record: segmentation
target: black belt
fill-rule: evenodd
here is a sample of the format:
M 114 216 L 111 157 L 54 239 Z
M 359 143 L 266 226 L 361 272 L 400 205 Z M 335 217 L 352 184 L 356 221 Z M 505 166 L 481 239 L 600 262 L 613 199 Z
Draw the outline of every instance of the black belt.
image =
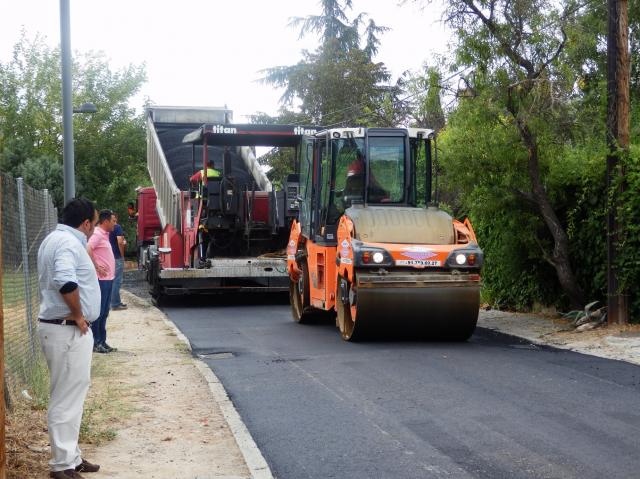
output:
M 74 320 L 56 319 L 46 320 L 48 319 L 39 319 L 40 322 L 50 324 L 65 325 L 69 325 L 76 326 L 77 324 Z

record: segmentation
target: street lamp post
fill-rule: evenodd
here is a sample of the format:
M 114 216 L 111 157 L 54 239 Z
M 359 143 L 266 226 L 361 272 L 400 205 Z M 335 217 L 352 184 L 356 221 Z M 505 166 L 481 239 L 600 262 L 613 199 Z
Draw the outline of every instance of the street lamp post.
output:
M 71 88 L 72 75 L 71 70 L 70 23 L 70 11 L 69 0 L 60 0 L 60 21 L 61 43 L 61 63 L 62 85 L 63 127 L 63 159 L 64 181 L 64 203 L 75 197 L 74 147 L 73 144 L 73 127 L 72 116 L 73 112 Z
M 64 181 L 64 203 L 75 197 L 75 176 L 73 130 L 73 124 L 72 117 L 73 113 L 95 113 L 97 110 L 94 104 L 90 103 L 85 103 L 78 108 L 73 108 L 71 87 L 72 81 L 72 69 L 70 39 L 70 13 L 69 0 L 60 0 L 61 58 L 63 122 L 63 159 Z

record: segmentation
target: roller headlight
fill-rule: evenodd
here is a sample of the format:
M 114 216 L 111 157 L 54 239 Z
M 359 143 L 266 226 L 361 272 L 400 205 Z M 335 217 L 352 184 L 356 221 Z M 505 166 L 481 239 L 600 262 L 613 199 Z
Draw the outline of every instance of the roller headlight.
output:
M 352 243 L 356 266 L 393 266 L 393 260 L 390 254 L 385 249 L 365 246 L 360 242 L 353 241 Z
M 452 268 L 463 269 L 480 269 L 483 264 L 483 253 L 480 248 L 474 247 L 476 248 L 468 248 L 452 251 L 446 262 L 447 265 Z

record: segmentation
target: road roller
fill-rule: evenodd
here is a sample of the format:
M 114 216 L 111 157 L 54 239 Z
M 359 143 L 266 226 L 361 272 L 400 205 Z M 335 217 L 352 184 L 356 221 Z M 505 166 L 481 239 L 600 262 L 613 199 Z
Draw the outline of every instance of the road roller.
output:
M 391 338 L 399 335 L 465 341 L 474 333 L 478 317 L 483 256 L 470 221 L 458 221 L 438 207 L 436 139 L 433 130 L 416 128 L 332 128 L 303 138 L 297 157 L 299 217 L 292 224 L 287 250 L 287 265 L 290 281 L 290 299 L 293 319 L 301 324 L 316 321 L 321 317 L 333 316 L 343 339 L 349 341 L 372 337 Z

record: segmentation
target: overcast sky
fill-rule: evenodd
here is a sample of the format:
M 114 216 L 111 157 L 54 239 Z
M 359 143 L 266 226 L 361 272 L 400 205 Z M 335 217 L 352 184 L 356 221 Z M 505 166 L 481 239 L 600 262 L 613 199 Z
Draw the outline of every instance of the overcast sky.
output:
M 102 50 L 109 59 L 113 70 L 125 65 L 146 63 L 148 80 L 134 106 L 140 107 L 146 95 L 157 105 L 227 106 L 233 110 L 235 122 L 247 121 L 245 116 L 259 111 L 275 114 L 278 108 L 278 100 L 282 92 L 259 83 L 260 70 L 273 66 L 294 64 L 301 58 L 300 51 L 305 48 L 312 50 L 318 46 L 318 39 L 311 36 L 299 41 L 297 31 L 287 26 L 290 17 L 319 13 L 319 0 L 183 0 L 179 1 L 167 0 L 71 0 L 71 44 L 74 51 Z M 376 60 L 384 62 L 396 78 L 405 70 L 418 70 L 433 54 L 445 54 L 448 36 L 440 21 L 440 7 L 432 5 L 422 9 L 412 1 L 398 7 L 398 0 L 353 0 L 353 13 L 366 12 L 379 24 L 393 28 L 381 37 L 382 44 Z M 17 0 L 4 3 L 0 16 L 0 59 L 6 62 L 23 26 L 30 38 L 41 32 L 52 47 L 60 42 L 59 0 Z

